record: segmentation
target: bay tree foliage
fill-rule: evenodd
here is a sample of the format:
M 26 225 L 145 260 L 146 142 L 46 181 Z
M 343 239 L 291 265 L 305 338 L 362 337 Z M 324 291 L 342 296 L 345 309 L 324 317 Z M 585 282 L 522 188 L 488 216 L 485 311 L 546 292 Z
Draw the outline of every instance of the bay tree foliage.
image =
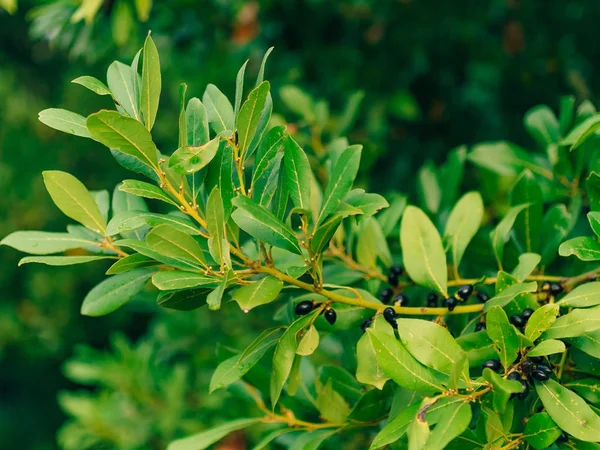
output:
M 230 98 L 212 83 L 198 97 L 189 97 L 186 84 L 180 86 L 179 119 L 172 125 L 178 144 L 174 149 L 159 148 L 151 133 L 160 116 L 161 85 L 160 56 L 150 35 L 130 65 L 115 61 L 108 69 L 106 82 L 85 75 L 74 82 L 112 101 L 114 108 L 83 115 L 56 108 L 40 111 L 40 121 L 60 131 L 102 144 L 131 175 L 111 191 L 90 191 L 73 175 L 57 170 L 43 172 L 44 184 L 54 204 L 76 224 L 65 232 L 15 231 L 0 242 L 29 254 L 20 261 L 57 266 L 107 262 L 106 279 L 90 290 L 81 305 L 81 314 L 100 317 L 141 298 L 183 315 L 206 306 L 214 315 L 230 303 L 270 324 L 247 346 L 216 362 L 211 381 L 202 387 L 211 392 L 225 389 L 251 403 L 243 415 L 224 414 L 222 423 L 212 428 L 182 427 L 188 433 L 170 442 L 168 450 L 206 449 L 232 433 L 244 430 L 255 439 L 255 448 L 362 448 L 425 449 L 600 448 L 600 290 L 598 261 L 600 257 L 600 171 L 596 141 L 600 117 L 589 103 L 563 99 L 558 116 L 547 106 L 532 108 L 523 121 L 539 148 L 531 152 L 503 140 L 452 149 L 443 165 L 426 164 L 418 173 L 418 202 L 396 191 L 385 198 L 355 185 L 363 148 L 337 136 L 317 151 L 303 148 L 285 126 L 274 121 L 270 82 L 265 79 L 266 53 L 257 78 L 248 84 L 244 64 L 236 76 L 236 94 Z M 321 112 L 294 89 L 285 91 L 286 104 L 305 116 Z M 185 394 L 185 375 L 175 373 L 172 380 L 156 379 L 155 384 L 173 382 L 172 402 Z M 63 408 L 82 419 L 77 397 L 62 396 Z M 567 273 L 551 272 L 560 259 L 575 267 Z M 485 205 L 491 191 L 506 196 L 501 204 Z M 93 448 L 97 440 L 80 438 L 78 448 Z M 74 425 L 61 436 L 71 439 L 82 430 Z M 466 170 L 477 175 L 473 181 L 465 179 Z M 147 200 L 160 208 L 151 213 Z M 70 375 L 81 380 L 83 371 Z

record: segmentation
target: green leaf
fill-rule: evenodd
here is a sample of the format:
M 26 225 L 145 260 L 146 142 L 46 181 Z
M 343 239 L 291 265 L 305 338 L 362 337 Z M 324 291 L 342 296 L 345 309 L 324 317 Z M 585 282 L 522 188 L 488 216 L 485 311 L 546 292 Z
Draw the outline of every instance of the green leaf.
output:
M 521 173 L 510 193 L 511 205 L 515 206 L 529 203 L 529 207 L 523 210 L 523 213 L 517 216 L 514 226 L 514 230 L 519 241 L 527 252 L 535 252 L 539 249 L 543 209 L 543 198 L 540 186 L 530 170 L 527 169 Z
M 600 329 L 593 331 L 584 333 L 577 337 L 567 340 L 572 346 L 595 358 L 600 359 Z
M 527 353 L 527 357 L 531 357 L 544 356 L 564 352 L 566 348 L 564 343 L 559 340 L 550 339 L 541 342 Z
M 261 422 L 262 418 L 248 418 L 244 419 L 238 419 L 185 438 L 179 439 L 172 442 L 168 445 L 167 450 L 204 450 L 220 440 L 224 437 L 233 432 L 252 426 Z
M 96 246 L 95 241 L 79 238 L 67 233 L 60 233 L 37 231 L 17 231 L 10 234 L 0 241 L 0 245 L 6 245 L 23 252 L 38 255 L 43 255 L 61 252 L 77 248 L 82 248 L 89 245 Z
M 293 204 L 297 208 L 310 210 L 310 201 L 312 173 L 308 159 L 305 153 L 302 149 L 290 135 L 287 135 L 284 142 L 284 163 L 289 194 Z
M 584 237 L 576 237 L 562 243 L 559 248 L 559 255 L 566 257 L 573 255 L 584 261 L 593 261 L 600 260 L 600 244 L 596 238 L 582 236 Z
M 145 241 L 130 239 L 122 239 L 114 242 L 117 247 L 123 247 L 130 248 L 139 253 L 169 266 L 185 270 L 198 270 L 198 266 L 192 263 L 186 261 L 168 257 L 157 252 L 149 248 Z
M 167 225 L 181 232 L 191 235 L 198 235 L 202 232 L 192 224 L 189 219 L 173 215 L 164 215 L 140 211 L 124 211 L 115 215 L 108 224 L 106 231 L 107 235 L 112 236 L 137 229 L 144 226 L 156 227 L 162 225 Z
M 490 234 L 491 243 L 498 266 L 502 269 L 502 262 L 504 251 L 504 246 L 507 240 L 512 227 L 519 213 L 529 206 L 528 204 L 525 204 L 512 207 L 496 227 Z
M 543 339 L 577 337 L 587 332 L 594 331 L 600 328 L 600 306 L 586 309 L 576 309 L 558 318 L 549 329 L 544 332 Z
M 220 309 L 222 301 L 222 299 L 231 277 L 234 276 L 233 271 L 227 269 L 220 284 L 207 296 L 207 302 L 209 309 L 214 311 Z
M 151 249 L 165 256 L 190 262 L 201 268 L 208 268 L 202 251 L 198 243 L 191 236 L 168 225 L 160 225 L 150 231 L 146 237 L 146 242 Z
M 483 378 L 491 384 L 493 393 L 493 406 L 495 411 L 500 414 L 503 414 L 507 408 L 508 402 L 512 394 L 520 393 L 523 392 L 523 387 L 519 381 L 513 380 L 508 380 L 499 375 L 488 368 L 483 369 Z
M 197 98 L 195 97 L 189 100 L 186 110 L 187 145 L 194 147 L 197 147 L 206 144 L 209 140 L 209 130 L 208 119 L 206 109 L 202 102 Z
M 163 271 L 155 273 L 152 278 L 153 284 L 160 290 L 166 291 L 170 290 L 187 289 L 195 288 L 200 286 L 208 288 L 209 287 L 213 288 L 219 285 L 220 281 L 217 277 L 204 275 L 199 273 L 176 270 L 170 271 Z
M 104 83 L 94 77 L 90 76 L 81 76 L 71 81 L 72 83 L 79 84 L 90 90 L 98 95 L 112 95 L 112 93 Z
M 559 304 L 547 304 L 538 309 L 532 314 L 527 323 L 525 330 L 525 335 L 529 340 L 534 341 L 556 321 L 559 310 Z
M 168 167 L 178 174 L 191 174 L 197 172 L 209 164 L 215 156 L 219 147 L 219 138 L 215 138 L 207 143 L 198 147 L 194 147 L 188 146 L 177 149 L 170 157 Z
M 232 297 L 238 304 L 243 311 L 247 312 L 256 307 L 262 305 L 269 303 L 275 300 L 283 287 L 283 282 L 274 277 L 267 276 L 257 281 L 241 287 L 232 293 Z
M 130 67 L 118 61 L 114 61 L 109 67 L 107 73 L 107 81 L 108 87 L 122 109 L 132 118 L 138 122 L 140 120 L 138 92 L 135 87 Z M 117 111 L 116 114 L 120 115 Z
M 259 124 L 259 120 L 269 93 L 270 85 L 268 81 L 265 81 L 251 91 L 247 99 L 242 106 L 237 119 L 238 143 L 240 154 L 243 157 L 251 142 L 257 130 Z
M 316 402 L 316 407 L 320 414 L 320 416 L 333 423 L 344 423 L 350 412 L 350 407 L 344 398 L 333 388 L 331 379 L 330 378 L 322 389 L 318 390 Z M 310 333 L 310 328 L 308 333 Z
M 376 436 L 372 442 L 369 450 L 374 450 L 380 448 L 397 441 L 403 436 L 414 419 L 416 414 L 420 407 L 420 404 L 414 404 L 400 411 L 400 413 L 391 419 Z
M 230 216 L 232 209 L 232 200 L 235 195 L 232 177 L 233 163 L 233 150 L 230 144 L 227 141 L 222 148 L 221 153 L 220 169 L 218 177 L 218 184 L 223 202 L 224 213 L 227 220 Z
M 493 343 L 485 331 L 479 332 L 465 334 L 457 338 L 457 342 L 466 353 L 468 358 L 470 367 L 478 367 L 486 360 L 497 357 L 496 356 Z
M 552 109 L 545 105 L 537 105 L 526 112 L 524 119 L 524 125 L 527 130 L 541 148 L 545 149 L 550 145 L 558 143 L 561 134 L 558 120 Z
M 559 143 L 562 145 L 573 145 L 580 140 L 582 136 L 586 133 L 586 131 L 595 126 L 595 124 L 600 122 L 600 114 L 594 114 L 574 126 L 567 136 Z M 578 112 L 581 107 L 584 103 L 578 108 Z M 593 106 L 588 103 L 588 106 Z M 595 112 L 595 109 L 592 110 Z
M 443 450 L 453 440 L 464 432 L 469 426 L 472 416 L 471 405 L 467 402 L 451 403 L 444 409 L 440 419 L 431 432 L 424 448 L 431 450 Z
M 75 177 L 65 172 L 57 171 L 44 171 L 43 175 L 45 186 L 57 207 L 67 216 L 75 220 L 88 228 L 101 234 L 104 234 L 106 230 L 106 222 L 99 209 L 93 197 L 83 184 Z
M 110 205 L 110 198 L 109 194 L 107 190 L 102 190 L 98 191 L 89 191 L 92 196 L 101 213 L 101 214 L 105 221 L 108 220 L 108 216 Z
M 207 201 L 206 211 L 207 223 L 207 228 L 210 235 L 209 242 L 209 246 L 210 252 L 216 262 L 223 266 L 232 267 L 231 262 L 229 244 L 226 234 L 225 226 L 226 222 L 224 216 L 224 210 L 220 190 L 216 186 L 212 191 Z
M 407 200 L 406 196 L 398 195 L 394 195 L 388 208 L 378 215 L 378 220 L 386 237 L 390 236 L 398 224 L 400 218 L 407 204 Z
M 286 107 L 306 120 L 309 124 L 314 122 L 315 118 L 313 102 L 309 95 L 308 95 L 297 87 L 292 85 L 287 85 L 280 88 L 279 92 L 281 100 L 285 105 Z
M 385 198 L 378 194 L 367 193 L 362 189 L 353 189 L 345 196 L 341 205 L 345 203 L 359 209 L 362 213 L 363 217 L 368 217 L 373 215 L 385 208 L 389 207 L 389 204 Z
M 451 252 L 453 264 L 458 267 L 468 245 L 475 235 L 479 228 L 483 219 L 484 209 L 483 202 L 481 196 L 478 192 L 469 192 L 462 197 L 453 208 L 448 218 L 443 237 L 449 251 Z
M 324 251 L 340 225 L 343 219 L 342 215 L 334 215 L 320 225 L 315 231 L 311 240 L 311 248 L 314 254 L 318 254 Z
M 257 187 L 257 183 L 262 179 L 266 181 L 268 172 L 268 168 L 272 166 L 273 161 L 275 157 L 283 147 L 285 139 L 284 134 L 285 126 L 277 126 L 270 129 L 264 137 L 258 150 L 256 155 L 251 183 L 254 198 L 260 197 L 263 189 Z M 263 180 L 263 185 L 266 184 Z
M 519 263 L 512 273 L 515 278 L 522 282 L 532 273 L 541 261 L 541 255 L 534 253 L 524 253 L 519 256 Z
M 258 73 L 257 76 L 256 82 L 256 86 L 260 85 L 263 82 L 266 63 L 270 54 L 273 51 L 274 47 L 272 46 L 266 51 L 261 62 L 260 68 Z
M 577 287 L 567 294 L 557 303 L 561 306 L 566 307 L 582 308 L 592 306 L 600 305 L 600 282 L 597 281 L 584 284 Z
M 409 426 L 407 431 L 408 433 L 408 450 L 422 450 L 425 446 L 429 438 L 431 432 L 428 423 L 420 418 L 418 413 L 416 417 L 413 421 Z
M 378 365 L 376 355 L 375 348 L 373 342 L 372 334 L 365 332 L 359 340 L 357 344 L 357 362 L 356 379 L 363 384 L 373 385 L 381 391 L 389 378 Z M 383 322 L 382 318 L 376 318 L 372 325 L 375 328 L 379 328 L 388 329 L 388 324 Z
M 535 382 L 535 388 L 547 412 L 555 423 L 562 429 L 574 437 L 583 441 L 592 442 L 598 442 L 600 439 L 600 418 L 586 403 L 582 398 L 570 390 L 562 386 L 554 380 L 549 380 L 545 382 Z
M 158 109 L 161 90 L 161 78 L 159 54 L 154 42 L 149 33 L 145 41 L 143 48 L 142 82 L 141 89 L 141 110 L 147 129 L 150 131 L 154 125 Z
M 65 266 L 86 263 L 106 259 L 115 259 L 111 256 L 29 256 L 21 259 L 18 264 L 20 266 L 29 263 L 39 263 L 51 266 Z
M 156 261 L 149 257 L 138 253 L 134 253 L 123 258 L 114 263 L 106 272 L 107 275 L 112 275 L 127 272 L 134 269 L 151 265 L 156 264 Z
M 102 110 L 89 116 L 86 122 L 87 127 L 94 138 L 109 148 L 118 150 L 137 159 L 144 164 L 158 171 L 158 166 L 157 157 L 158 151 L 149 132 L 141 123 L 134 119 L 123 116 L 115 111 Z
M 256 365 L 269 349 L 275 346 L 281 333 L 281 327 L 275 327 L 264 331 L 242 352 L 224 361 L 218 365 L 210 380 L 209 393 L 211 393 L 218 389 L 226 387 L 241 379 L 252 367 Z
M 298 346 L 297 337 L 298 333 L 310 324 L 318 310 L 316 310 L 298 319 L 289 326 L 279 340 L 275 349 L 273 360 L 273 370 L 270 382 L 270 389 L 271 403 L 274 408 L 280 397 L 283 387 L 289 376 L 296 356 L 297 344 Z
M 308 356 L 314 353 L 319 344 L 320 339 L 319 334 L 316 328 L 312 324 L 306 331 L 299 341 L 298 347 L 295 353 L 302 356 Z
M 531 160 L 527 152 L 523 149 L 514 144 L 503 141 L 497 142 L 486 142 L 475 145 L 467 157 L 469 161 L 478 166 L 489 170 L 500 175 L 509 176 L 516 176 L 526 167 L 532 169 L 537 166 Z
M 178 206 L 178 204 L 173 200 L 163 191 L 158 187 L 149 183 L 136 180 L 125 180 L 119 185 L 118 189 L 123 192 L 131 194 L 138 197 L 160 200 L 171 205 Z
M 243 95 L 243 90 L 245 70 L 249 60 L 246 60 L 239 70 L 236 76 L 236 86 L 234 108 L 234 115 L 237 121 Z
M 392 257 L 385 237 L 379 225 L 378 221 L 374 218 L 370 217 L 361 221 L 361 225 L 357 243 L 356 253 L 358 262 L 362 265 L 374 269 L 376 266 L 377 259 L 381 260 L 386 266 L 392 265 Z
M 190 311 L 206 305 L 208 295 L 211 291 L 210 289 L 200 288 L 202 289 L 197 289 L 169 292 L 162 292 L 157 299 L 158 306 L 169 309 L 181 311 Z
M 41 122 L 50 127 L 60 131 L 82 137 L 93 138 L 86 125 L 86 121 L 85 117 L 67 110 L 62 109 L 50 108 L 40 112 L 38 117 Z
M 543 412 L 532 415 L 527 421 L 524 432 L 524 436 L 528 444 L 532 446 L 535 449 L 545 449 L 551 446 L 561 434 L 561 430 L 560 429 L 547 413 Z
M 490 308 L 486 315 L 487 333 L 490 338 L 493 342 L 496 351 L 504 368 L 508 369 L 515 360 L 519 349 L 519 340 L 515 327 L 511 325 L 505 312 L 500 306 L 495 306 Z
M 522 283 L 514 284 L 508 287 L 495 296 L 491 299 L 486 302 L 484 307 L 484 311 L 489 311 L 492 307 L 497 306 L 503 307 L 510 303 L 515 297 L 524 293 L 533 292 L 537 290 L 537 282 L 530 282 L 528 283 Z
M 356 145 L 347 148 L 340 156 L 332 172 L 326 189 L 323 197 L 324 199 L 318 218 L 316 222 L 319 224 L 337 209 L 342 200 L 349 192 L 353 184 L 359 169 L 362 146 Z
M 238 208 L 232 214 L 232 218 L 240 228 L 245 231 L 253 237 L 276 247 L 282 248 L 297 254 L 302 253 L 297 240 L 292 230 L 264 207 L 257 204 L 248 198 L 243 196 L 238 196 L 231 201 Z
M 178 130 L 178 148 L 187 147 L 187 120 L 185 112 L 185 106 L 187 87 L 187 83 L 181 83 L 179 89 L 179 107 Z
M 596 404 L 600 404 L 600 381 L 596 378 L 584 378 L 573 381 L 564 384 L 565 387 L 575 390 L 578 394 L 585 398 L 589 403 Z
M 431 162 L 426 162 L 420 169 L 417 176 L 417 191 L 420 201 L 419 203 L 428 211 L 432 214 L 437 214 L 440 206 L 442 195 L 435 167 Z
M 588 176 L 585 182 L 585 189 L 589 200 L 591 211 L 600 211 L 600 175 L 593 170 Z M 599 119 L 600 121 L 600 115 L 598 115 Z
M 600 212 L 589 212 L 587 215 L 588 220 L 592 229 L 592 230 L 597 237 L 600 236 Z
M 407 206 L 402 217 L 400 236 L 400 240 L 405 267 L 408 274 L 415 283 L 425 286 L 447 296 L 447 278 L 446 257 L 440 236 L 436 228 L 423 211 L 413 206 Z
M 540 236 L 540 244 L 541 265 L 549 265 L 556 257 L 559 246 L 568 234 L 570 230 L 570 226 L 571 216 L 564 205 L 553 205 L 547 212 L 542 222 L 542 226 Z
M 234 111 L 232 105 L 224 94 L 213 84 L 208 84 L 203 95 L 202 102 L 206 109 L 208 120 L 213 130 L 218 134 L 224 131 L 234 131 Z
M 154 272 L 153 270 L 141 268 L 110 277 L 103 281 L 92 289 L 85 297 L 81 307 L 81 314 L 89 316 L 102 316 L 114 311 L 122 306 L 130 300 L 141 291 Z

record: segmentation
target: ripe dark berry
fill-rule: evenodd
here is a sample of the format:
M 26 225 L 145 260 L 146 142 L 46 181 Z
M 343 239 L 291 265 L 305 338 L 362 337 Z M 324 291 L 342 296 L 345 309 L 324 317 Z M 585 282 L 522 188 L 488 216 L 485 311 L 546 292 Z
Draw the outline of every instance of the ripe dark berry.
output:
M 383 312 L 383 316 L 386 321 L 391 324 L 392 321 L 395 321 L 396 317 L 396 313 L 394 309 L 390 307 L 386 308 L 385 308 Z
M 334 325 L 337 319 L 337 315 L 335 311 L 332 309 L 327 309 L 324 314 L 325 319 L 332 325 Z
M 456 294 L 460 299 L 465 300 L 466 300 L 472 295 L 473 291 L 473 285 L 468 284 L 470 285 L 466 285 L 460 286 L 456 292 Z
M 430 307 L 436 307 L 438 303 L 438 296 L 436 293 L 432 292 L 428 294 L 427 299 L 427 306 Z
M 485 322 L 480 322 L 476 324 L 475 329 L 476 332 L 486 330 L 486 326 Z
M 478 292 L 477 295 L 478 300 L 482 303 L 484 303 L 488 301 L 489 300 L 489 296 L 486 293 L 482 292 Z
M 520 380 L 521 384 L 523 388 L 523 392 L 516 395 L 519 400 L 524 400 L 527 396 L 529 392 L 529 384 L 524 380 Z
M 540 356 L 536 356 L 538 357 L 528 357 L 532 362 L 538 364 L 543 362 L 544 360 L 544 358 Z
M 507 377 L 508 380 L 520 380 L 521 378 L 520 374 L 518 372 L 514 371 L 515 372 L 511 372 Z
M 495 359 L 491 359 L 486 361 L 481 365 L 482 369 L 486 368 L 490 368 L 492 370 L 496 372 L 500 370 L 501 366 L 501 362 Z
M 457 304 L 457 300 L 453 297 L 450 297 L 445 300 L 444 304 L 448 309 L 449 311 L 453 311 L 455 308 Z
M 391 300 L 393 296 L 394 292 L 393 290 L 389 288 L 384 288 L 379 294 L 379 299 L 384 303 L 389 303 Z
M 529 321 L 528 320 L 534 312 L 534 310 L 530 308 L 528 308 L 523 311 L 521 315 L 524 320 L 527 321 Z
M 364 333 L 368 327 L 369 328 L 372 323 L 373 320 L 369 318 L 370 319 L 365 319 L 361 324 L 360 326 L 363 331 Z
M 567 434 L 563 431 L 559 437 L 557 438 L 557 442 L 568 442 L 569 440 L 569 438 Z
M 296 305 L 295 309 L 295 313 L 298 315 L 305 315 L 311 312 L 314 308 L 314 303 L 315 302 L 306 300 L 307 301 L 302 301 Z
M 393 327 L 391 328 L 398 329 L 398 325 L 396 319 L 392 319 L 392 320 L 388 322 L 390 323 L 389 324 Z
M 563 286 L 559 283 L 551 283 L 550 286 L 550 293 L 554 296 L 558 295 L 563 292 Z
M 553 373 L 551 368 L 543 364 L 537 364 L 535 368 L 535 369 L 544 373 L 550 377 L 552 374 Z
M 530 375 L 531 371 L 533 370 L 534 366 L 531 360 L 527 359 L 525 361 L 521 362 L 520 367 L 521 371 L 526 375 Z
M 516 315 L 511 315 L 509 319 L 510 323 L 514 325 L 515 327 L 520 328 L 524 326 L 526 322 L 524 318 L 520 315 L 514 314 Z
M 399 275 L 395 273 L 391 272 L 388 275 L 388 284 L 394 287 L 395 287 L 398 285 L 399 279 Z
M 408 297 L 405 295 L 401 293 L 399 293 L 394 299 L 394 304 L 398 306 L 406 306 L 408 303 Z
M 402 267 L 398 266 L 393 266 L 389 268 L 389 273 L 393 273 L 397 275 L 402 275 L 403 271 L 404 272 Z
M 544 292 L 546 292 L 550 291 L 551 285 L 549 282 L 545 281 L 541 284 L 541 286 L 540 290 Z
M 534 380 L 541 381 L 546 381 L 551 377 L 546 373 L 536 368 L 531 373 L 531 375 Z

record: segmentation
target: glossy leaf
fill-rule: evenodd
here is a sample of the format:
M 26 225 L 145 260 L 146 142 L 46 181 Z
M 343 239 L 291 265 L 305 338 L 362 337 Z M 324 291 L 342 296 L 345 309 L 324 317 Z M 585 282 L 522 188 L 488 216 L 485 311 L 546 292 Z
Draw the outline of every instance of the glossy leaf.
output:
M 78 84 L 82 86 L 99 95 L 112 95 L 112 93 L 105 84 L 96 78 L 91 76 L 81 76 L 71 81 L 73 83 Z
M 202 102 L 197 98 L 195 97 L 189 100 L 186 110 L 187 145 L 194 147 L 197 147 L 206 144 L 209 140 L 209 130 L 208 119 L 206 109 Z
M 250 92 L 247 99 L 242 106 L 237 117 L 238 143 L 240 155 L 244 155 L 258 128 L 259 120 L 269 93 L 270 85 L 268 81 L 264 81 L 258 86 Z
M 211 291 L 211 289 L 202 288 L 198 289 L 195 289 L 179 291 L 163 292 L 158 297 L 157 302 L 158 306 L 179 311 L 190 311 L 206 305 L 207 301 L 207 297 Z
M 316 402 L 316 406 L 321 416 L 330 422 L 337 423 L 343 423 L 346 419 L 350 412 L 350 407 L 342 396 L 333 388 L 331 379 L 329 379 L 325 385 L 318 392 Z M 312 326 L 307 333 L 307 336 L 311 329 L 316 331 Z
M 82 264 L 99 260 L 110 259 L 114 259 L 114 257 L 108 256 L 29 256 L 21 259 L 18 264 L 20 266 L 29 263 L 39 263 L 51 266 L 64 266 Z
M 596 281 L 581 285 L 577 287 L 564 296 L 561 300 L 556 303 L 561 306 L 566 307 L 581 308 L 599 305 L 600 303 L 600 282 Z
M 158 187 L 149 183 L 136 180 L 124 180 L 119 186 L 119 190 L 139 197 L 159 200 L 172 205 L 177 206 L 179 205 L 173 200 L 163 191 Z
M 169 168 L 175 172 L 183 175 L 197 172 L 209 164 L 215 156 L 219 147 L 219 140 L 216 138 L 207 143 L 198 147 L 181 147 L 174 152 L 169 159 Z
M 540 236 L 540 252 L 542 265 L 547 265 L 553 261 L 557 255 L 559 246 L 569 233 L 571 217 L 569 213 L 564 205 L 553 205 L 547 212 L 542 222 L 542 226 Z
M 498 265 L 501 269 L 504 251 L 504 246 L 517 217 L 521 212 L 530 205 L 524 204 L 512 207 L 496 227 L 490 234 L 490 236 L 492 247 Z
M 209 196 L 206 207 L 207 217 L 207 228 L 211 237 L 209 239 L 209 246 L 210 252 L 215 261 L 224 266 L 231 267 L 231 262 L 229 244 L 226 236 L 223 204 L 219 188 L 215 187 Z
M 579 336 L 567 340 L 569 344 L 587 354 L 595 358 L 600 359 L 600 329 L 584 333 Z
M 533 292 L 537 290 L 537 282 L 530 282 L 528 283 L 522 283 L 514 284 L 508 287 L 492 298 L 486 302 L 484 307 L 484 311 L 489 311 L 492 307 L 496 306 L 503 307 L 510 303 L 514 298 L 524 293 Z
M 359 340 L 357 344 L 357 362 L 356 379 L 361 383 L 374 386 L 380 390 L 384 387 L 386 381 L 390 379 L 384 372 L 377 362 L 376 352 L 373 342 L 373 334 L 365 332 Z M 373 328 L 381 328 L 385 330 L 388 325 L 382 321 L 382 317 L 374 320 Z
M 234 131 L 234 111 L 232 105 L 224 94 L 213 84 L 209 84 L 206 89 L 203 95 L 202 102 L 206 109 L 208 120 L 213 130 L 218 134 L 224 131 Z
M 468 245 L 475 235 L 479 228 L 483 219 L 484 209 L 483 203 L 481 196 L 478 192 L 469 192 L 462 197 L 453 208 L 448 218 L 445 229 L 443 239 L 452 255 L 452 261 L 455 266 L 459 265 L 466 249 Z
M 224 275 L 220 283 L 212 292 L 208 294 L 207 299 L 207 303 L 210 310 L 215 311 L 220 309 L 222 301 L 226 288 L 228 287 L 229 281 L 233 275 L 233 272 L 230 270 L 226 270 Z
M 141 110 L 147 129 L 151 130 L 155 121 L 159 104 L 161 89 L 161 78 L 159 54 L 153 40 L 149 33 L 145 41 L 142 54 L 143 58 L 142 73 L 141 96 Z
M 204 268 L 208 267 L 202 251 L 198 243 L 189 235 L 169 225 L 160 225 L 150 231 L 146 237 L 146 241 L 149 247 L 153 250 L 168 257 L 185 260 Z
M 517 180 L 510 194 L 511 200 L 511 205 L 515 206 L 525 204 L 530 205 L 518 215 L 515 221 L 514 230 L 517 238 L 526 252 L 533 252 L 537 251 L 540 243 L 540 236 L 542 220 L 543 200 L 541 189 L 539 184 L 530 170 L 526 169 Z
M 210 429 L 201 432 L 194 435 L 173 441 L 168 445 L 167 450 L 204 450 L 220 440 L 232 432 L 247 428 L 259 423 L 263 419 L 259 418 L 247 418 L 245 419 L 238 419 Z
M 527 421 L 524 432 L 524 436 L 528 444 L 532 446 L 535 449 L 545 449 L 551 446 L 561 434 L 561 430 L 546 412 L 543 412 L 532 415 Z
M 487 334 L 493 342 L 495 349 L 504 368 L 508 369 L 515 360 L 519 349 L 519 339 L 515 328 L 510 323 L 506 314 L 500 306 L 494 306 L 488 310 L 486 318 Z
M 579 259 L 585 261 L 593 261 L 600 260 L 600 244 L 596 238 L 583 236 L 574 238 L 562 243 L 559 248 L 559 255 L 566 257 L 573 255 Z
M 556 321 L 559 310 L 559 304 L 547 304 L 536 310 L 534 312 L 528 321 L 525 330 L 525 336 L 532 341 L 534 341 Z
M 544 332 L 543 338 L 548 339 L 552 338 L 556 339 L 561 338 L 576 337 L 588 332 L 600 329 L 600 306 L 586 309 L 576 309 L 558 318 L 549 329 Z
M 132 118 L 137 121 L 140 121 L 139 102 L 138 93 L 134 85 L 133 78 L 131 75 L 131 68 L 121 62 L 115 61 L 109 67 L 107 73 L 107 83 L 108 87 L 117 101 L 119 106 Z
M 297 347 L 296 354 L 303 356 L 308 356 L 314 353 L 319 344 L 320 340 L 319 334 L 316 328 L 312 324 L 302 336 L 299 342 Z
M 134 253 L 120 259 L 116 262 L 107 270 L 106 275 L 112 275 L 127 272 L 134 269 L 152 265 L 156 263 L 153 259 L 147 256 L 138 253 Z
M 311 184 L 312 174 L 308 159 L 304 151 L 295 141 L 291 136 L 287 135 L 284 142 L 284 164 L 289 195 L 294 206 L 301 209 L 309 209 L 310 205 Z
M 519 263 L 512 273 L 513 276 L 520 281 L 524 281 L 535 269 L 541 261 L 541 255 L 534 253 L 524 253 L 519 256 Z
M 199 235 L 200 231 L 189 219 L 174 215 L 165 215 L 140 211 L 124 211 L 115 215 L 108 224 L 106 231 L 107 235 L 112 236 L 137 229 L 144 226 L 156 227 L 162 225 L 167 225 L 181 232 L 191 235 Z
M 86 125 L 86 118 L 80 115 L 67 110 L 62 109 L 50 108 L 40 112 L 38 117 L 41 122 L 50 127 L 60 131 L 82 137 L 93 138 Z
M 256 307 L 262 305 L 269 303 L 275 300 L 283 287 L 283 282 L 276 278 L 271 276 L 267 276 L 259 280 L 250 284 L 241 287 L 232 293 L 232 297 L 238 304 L 243 311 L 247 312 Z
M 519 381 L 506 379 L 494 372 L 488 368 L 483 369 L 483 378 L 491 384 L 493 395 L 493 406 L 495 411 L 500 414 L 504 413 L 507 407 L 511 395 L 523 392 L 523 387 Z
M 0 241 L 0 245 L 7 245 L 20 251 L 36 255 L 44 255 L 61 252 L 77 248 L 82 248 L 89 245 L 96 246 L 95 242 L 91 240 L 79 238 L 67 233 L 60 233 L 37 231 L 17 231 L 10 234 Z
M 526 356 L 533 357 L 540 356 L 544 356 L 564 352 L 566 348 L 564 343 L 559 340 L 549 339 L 541 342 L 528 352 Z
M 370 448 L 372 450 L 380 448 L 397 441 L 405 434 L 409 426 L 413 421 L 420 406 L 419 404 L 415 404 L 403 410 L 389 421 L 380 431 L 372 442 Z
M 199 273 L 176 270 L 170 271 L 163 271 L 155 273 L 152 278 L 152 283 L 160 290 L 164 291 L 195 288 L 200 286 L 208 288 L 209 287 L 213 288 L 219 285 L 220 281 L 218 278 L 204 275 Z
M 440 419 L 431 432 L 424 448 L 431 450 L 443 450 L 453 440 L 465 431 L 471 422 L 472 414 L 471 405 L 467 402 L 457 402 L 450 404 L 444 409 Z

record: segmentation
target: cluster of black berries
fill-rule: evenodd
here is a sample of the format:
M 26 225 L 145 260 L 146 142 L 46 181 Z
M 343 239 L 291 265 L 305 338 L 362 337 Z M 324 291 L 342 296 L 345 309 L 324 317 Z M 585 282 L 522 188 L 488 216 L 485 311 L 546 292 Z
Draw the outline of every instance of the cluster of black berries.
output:
M 379 294 L 379 298 L 384 304 L 388 304 L 392 302 L 397 306 L 406 306 L 408 303 L 408 299 L 405 294 L 400 293 L 396 294 L 394 289 L 398 286 L 399 282 L 399 278 L 404 272 L 402 268 L 398 266 L 393 266 L 389 269 L 388 278 L 388 282 L 391 287 L 384 288 Z
M 508 374 L 507 379 L 512 380 L 519 381 L 523 388 L 523 392 L 516 395 L 518 399 L 522 400 L 526 398 L 529 392 L 529 384 L 527 380 L 546 381 L 550 378 L 553 372 L 551 368 L 543 363 L 544 359 L 541 357 L 530 357 L 520 363 L 517 370 Z M 495 359 L 491 359 L 484 362 L 481 367 L 484 368 L 488 368 L 496 372 L 500 371 L 502 367 L 500 361 Z
M 384 309 L 382 314 L 384 318 L 394 329 L 398 329 L 398 325 L 396 320 L 397 316 L 395 311 L 393 307 L 388 307 Z M 363 332 L 370 327 L 373 321 L 373 318 L 369 318 L 364 320 L 361 324 L 361 328 Z
M 555 297 L 563 292 L 564 288 L 562 284 L 554 282 L 550 282 L 546 281 L 542 283 L 541 287 L 541 291 L 547 293 L 551 296 Z
M 459 287 L 454 295 L 444 300 L 444 304 L 448 309 L 449 311 L 453 311 L 457 305 L 459 301 L 465 301 L 473 294 L 474 286 L 469 284 L 470 285 L 464 285 Z
M 511 315 L 509 319 L 510 323 L 512 324 L 522 332 L 532 314 L 534 313 L 534 309 L 526 309 L 520 314 Z
M 311 312 L 315 307 L 319 305 L 313 301 L 305 300 L 307 301 L 302 301 L 297 304 L 295 308 L 295 313 L 298 315 L 305 315 Z M 337 319 L 337 314 L 332 308 L 328 307 L 324 311 L 324 316 L 327 321 L 332 325 L 334 325 Z

